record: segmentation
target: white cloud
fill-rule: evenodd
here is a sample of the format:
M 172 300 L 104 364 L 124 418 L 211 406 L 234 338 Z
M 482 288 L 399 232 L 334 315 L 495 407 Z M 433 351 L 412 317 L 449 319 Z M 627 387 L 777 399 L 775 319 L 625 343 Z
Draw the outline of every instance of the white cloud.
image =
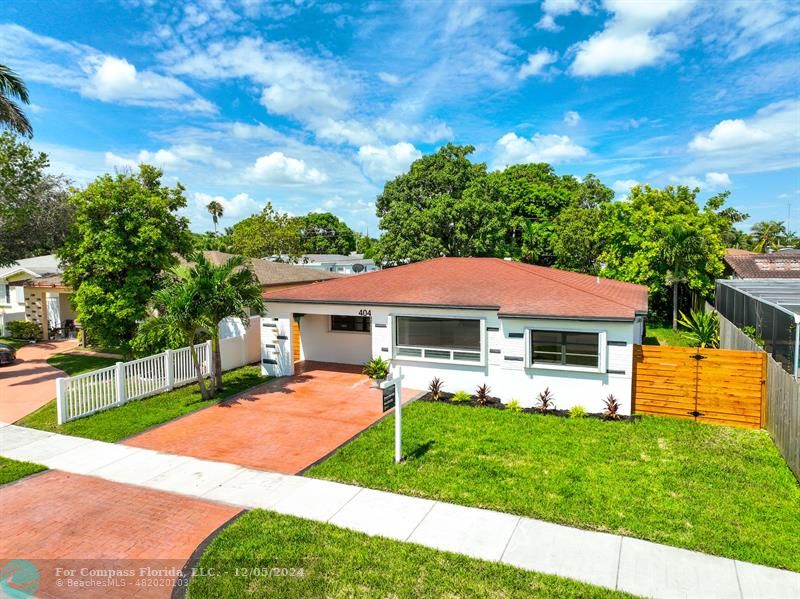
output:
M 574 111 L 567 111 L 564 115 L 563 120 L 564 124 L 571 127 L 577 126 L 580 122 L 581 118 L 578 112 Z
M 323 182 L 327 179 L 326 175 L 315 168 L 309 167 L 304 160 L 286 156 L 283 152 L 277 151 L 257 158 L 254 164 L 246 173 L 247 177 L 265 182 L 294 185 L 301 184 L 318 184 Z
M 452 138 L 454 134 L 452 130 L 444 123 L 437 121 L 429 121 L 422 124 L 417 123 L 413 124 L 404 123 L 396 120 L 380 118 L 374 122 L 374 127 L 380 136 L 391 141 L 408 140 L 408 139 L 419 140 L 429 143 L 433 143 L 440 140 Z
M 105 152 L 105 164 L 112 168 L 124 170 L 137 170 L 139 163 L 135 160 L 129 159 L 118 155 L 112 152 Z
M 262 123 L 254 125 L 238 122 L 234 122 L 229 125 L 230 132 L 236 139 L 245 140 L 268 140 L 273 141 L 282 138 L 281 134 Z
M 171 72 L 206 79 L 218 80 L 247 78 L 261 86 L 260 103 L 271 112 L 303 119 L 322 116 L 335 116 L 343 113 L 351 106 L 350 98 L 355 86 L 349 74 L 335 61 L 316 58 L 296 52 L 280 44 L 250 37 L 240 39 L 235 42 L 216 42 L 191 52 L 184 47 L 165 54 L 161 58 L 169 63 Z
M 533 54 L 529 54 L 526 62 L 521 65 L 518 72 L 518 79 L 524 79 L 533 76 L 540 76 L 552 72 L 547 67 L 558 59 L 558 53 L 546 49 L 542 49 Z
M 224 213 L 223 218 L 229 217 L 234 218 L 244 217 L 256 212 L 260 209 L 260 204 L 247 193 L 240 193 L 235 195 L 228 199 L 220 195 L 212 195 L 200 192 L 194 193 L 194 199 L 197 205 L 204 208 L 212 201 L 216 201 L 222 205 Z
M 385 72 L 379 72 L 377 76 L 382 81 L 390 85 L 397 85 L 401 83 L 401 78 L 397 75 Z
M 314 128 L 316 136 L 320 139 L 337 143 L 345 143 L 358 146 L 377 142 L 377 136 L 374 129 L 354 120 L 347 121 L 330 118 L 324 118 L 314 123 Z
M 588 15 L 591 11 L 591 3 L 586 0 L 544 0 L 541 6 L 543 15 L 537 25 L 538 28 L 554 32 L 560 31 L 563 28 L 555 22 L 555 17 L 566 15 L 576 11 Z
M 727 119 L 719 122 L 707 132 L 698 134 L 688 143 L 687 149 L 694 154 L 698 161 L 691 166 L 695 171 L 701 168 L 715 171 L 754 172 L 775 170 L 800 166 L 800 156 L 798 152 L 800 145 L 800 100 L 794 99 L 772 103 L 760 109 L 751 118 Z
M 720 191 L 730 188 L 733 184 L 731 178 L 727 173 L 710 171 L 706 173 L 703 180 L 693 176 L 682 177 L 678 176 L 670 176 L 670 182 L 675 184 L 688 186 L 690 188 L 699 188 L 703 191 Z
M 422 153 L 411 144 L 406 142 L 400 142 L 389 146 L 383 146 L 365 145 L 359 148 L 357 157 L 365 173 L 374 181 L 383 181 L 388 180 L 406 171 L 412 162 L 421 157 Z
M 406 123 L 386 118 L 379 118 L 373 121 L 346 120 L 338 120 L 330 118 L 313 119 L 311 125 L 317 137 L 322 140 L 357 146 L 376 145 L 382 141 L 419 140 L 430 143 L 453 137 L 453 132 L 446 124 L 436 121 L 432 121 L 424 123 Z
M 642 2 L 634 0 L 605 0 L 604 8 L 615 15 L 605 24 L 605 29 L 586 40 L 578 43 L 572 48 L 575 58 L 570 68 L 571 73 L 578 76 L 610 75 L 631 72 L 643 67 L 659 64 L 674 57 L 672 49 L 679 39 L 672 32 L 658 33 L 656 29 L 686 14 L 693 6 L 695 0 L 660 0 L 656 2 Z
M 612 190 L 618 193 L 627 193 L 635 186 L 640 185 L 639 181 L 632 179 L 625 180 L 616 180 L 612 185 Z
M 496 143 L 494 164 L 496 168 L 503 168 L 511 164 L 545 162 L 552 164 L 567 162 L 586 156 L 588 152 L 585 148 L 577 144 L 567 136 L 536 133 L 529 139 L 517 136 L 514 132 L 509 132 L 500 138 Z
M 150 70 L 140 70 L 126 59 L 107 55 L 87 45 L 61 41 L 50 37 L 38 35 L 18 25 L 0 25 L 0 55 L 12 57 L 10 64 L 24 74 L 26 80 L 43 83 L 77 92 L 85 97 L 105 102 L 126 105 L 159 107 L 178 111 L 211 113 L 216 111 L 216 107 L 210 102 L 202 98 L 191 88 L 177 78 L 160 74 Z

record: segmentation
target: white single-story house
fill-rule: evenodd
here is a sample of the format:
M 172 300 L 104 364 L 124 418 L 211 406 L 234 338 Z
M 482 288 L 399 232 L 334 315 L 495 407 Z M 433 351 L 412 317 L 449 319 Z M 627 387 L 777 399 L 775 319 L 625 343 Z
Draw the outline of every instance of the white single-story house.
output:
M 362 365 L 377 355 L 391 361 L 392 368 L 402 367 L 406 387 L 424 390 L 435 376 L 443 380 L 445 391 L 473 391 L 484 382 L 491 387 L 491 393 L 506 402 L 516 398 L 523 407 L 535 406 L 536 395 L 548 387 L 554 394 L 558 410 L 580 405 L 592 412 L 600 412 L 609 393 L 622 402 L 623 413 L 631 413 L 633 344 L 641 344 L 648 301 L 646 287 L 592 276 L 493 258 L 439 258 L 346 278 L 263 294 L 268 312 L 261 322 L 262 370 L 273 376 L 292 375 L 295 363 L 302 360 Z
M 305 254 L 294 260 L 287 255 L 275 256 L 271 259 L 291 263 L 295 263 L 299 266 L 311 269 L 346 275 L 362 274 L 380 269 L 372 259 L 365 258 L 363 254 L 353 252 L 348 255 L 334 254 Z

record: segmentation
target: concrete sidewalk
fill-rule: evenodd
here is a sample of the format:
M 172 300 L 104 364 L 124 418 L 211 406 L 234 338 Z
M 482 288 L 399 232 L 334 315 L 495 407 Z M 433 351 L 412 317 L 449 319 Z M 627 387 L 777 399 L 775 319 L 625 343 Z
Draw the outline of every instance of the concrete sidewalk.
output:
M 55 469 L 250 508 L 260 508 L 324 522 L 368 533 L 488 560 L 498 561 L 526 569 L 570 578 L 643 596 L 664 597 L 800 598 L 800 574 L 615 535 L 577 529 L 513 515 L 406 496 L 320 480 L 248 469 L 240 466 L 49 433 L 8 425 L 0 425 L 0 456 L 39 463 Z

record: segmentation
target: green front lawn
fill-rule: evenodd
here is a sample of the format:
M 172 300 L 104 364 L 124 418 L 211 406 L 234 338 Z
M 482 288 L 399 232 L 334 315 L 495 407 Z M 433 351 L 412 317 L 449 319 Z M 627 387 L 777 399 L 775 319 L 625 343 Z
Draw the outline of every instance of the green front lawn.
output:
M 0 457 L 0 485 L 6 484 L 47 469 L 45 466 L 28 462 L 23 462 Z
M 644 340 L 644 345 L 655 345 L 685 347 L 691 347 L 692 343 L 688 338 L 686 331 L 681 330 L 673 331 L 670 324 L 659 326 L 652 326 L 648 324 L 646 328 L 646 336 Z
M 309 471 L 308 475 L 407 494 L 519 514 L 582 528 L 613 532 L 757 563 L 800 571 L 800 486 L 765 432 L 701 424 L 679 419 L 647 417 L 635 422 L 610 422 L 593 419 L 570 419 L 492 409 L 416 402 L 403 411 L 404 464 L 393 465 L 394 418 L 385 419 Z
M 55 400 L 17 422 L 18 425 L 70 435 L 84 437 L 109 442 L 115 442 L 141 432 L 162 423 L 213 404 L 264 382 L 269 378 L 262 376 L 258 366 L 247 366 L 224 373 L 223 377 L 224 391 L 211 400 L 203 402 L 197 384 L 191 384 L 169 392 L 125 404 L 88 417 L 70 421 L 61 426 L 57 425 L 57 410 Z
M 217 536 L 206 549 L 197 567 L 213 575 L 193 577 L 187 593 L 190 598 L 244 597 L 550 597 L 556 598 L 625 597 L 629 595 L 553 576 L 524 571 L 507 565 L 480 560 L 342 529 L 334 526 L 255 509 L 240 517 Z
M 47 364 L 63 371 L 70 376 L 74 376 L 82 373 L 104 368 L 115 364 L 119 360 L 89 355 L 83 355 L 76 353 L 54 354 L 47 359 Z

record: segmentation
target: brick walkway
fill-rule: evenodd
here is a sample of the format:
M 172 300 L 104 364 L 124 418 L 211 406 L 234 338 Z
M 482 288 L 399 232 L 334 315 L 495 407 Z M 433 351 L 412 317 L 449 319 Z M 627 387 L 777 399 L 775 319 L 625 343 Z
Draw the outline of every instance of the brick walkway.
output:
M 240 509 L 185 496 L 58 471 L 48 471 L 2 488 L 3 533 L 0 537 L 0 565 L 14 558 L 32 561 L 42 575 L 37 597 L 169 597 L 176 577 L 174 572 L 182 568 L 195 549 L 215 530 L 238 513 Z M 80 575 L 82 567 L 97 570 L 135 570 L 133 576 L 111 576 L 115 586 L 107 586 L 108 577 L 98 573 L 94 576 Z M 104 585 L 93 588 L 69 587 L 72 578 Z M 76 576 L 57 575 L 56 567 L 77 570 Z M 144 578 L 150 586 L 138 586 L 140 568 L 149 568 Z M 164 574 L 152 576 L 153 570 Z
M 360 373 L 362 367 L 334 364 L 303 362 L 295 376 L 275 379 L 237 398 L 178 419 L 125 441 L 127 445 L 241 465 L 258 469 L 293 474 L 301 471 L 328 454 L 383 416 L 380 390 L 371 387 L 369 379 Z M 417 392 L 404 389 L 404 402 Z
M 59 377 L 66 376 L 64 372 L 48 365 L 47 358 L 78 345 L 76 340 L 64 340 L 62 341 L 50 341 L 24 346 L 17 351 L 17 360 L 14 364 L 0 367 L 0 422 L 13 423 L 55 398 L 56 392 L 54 380 Z

